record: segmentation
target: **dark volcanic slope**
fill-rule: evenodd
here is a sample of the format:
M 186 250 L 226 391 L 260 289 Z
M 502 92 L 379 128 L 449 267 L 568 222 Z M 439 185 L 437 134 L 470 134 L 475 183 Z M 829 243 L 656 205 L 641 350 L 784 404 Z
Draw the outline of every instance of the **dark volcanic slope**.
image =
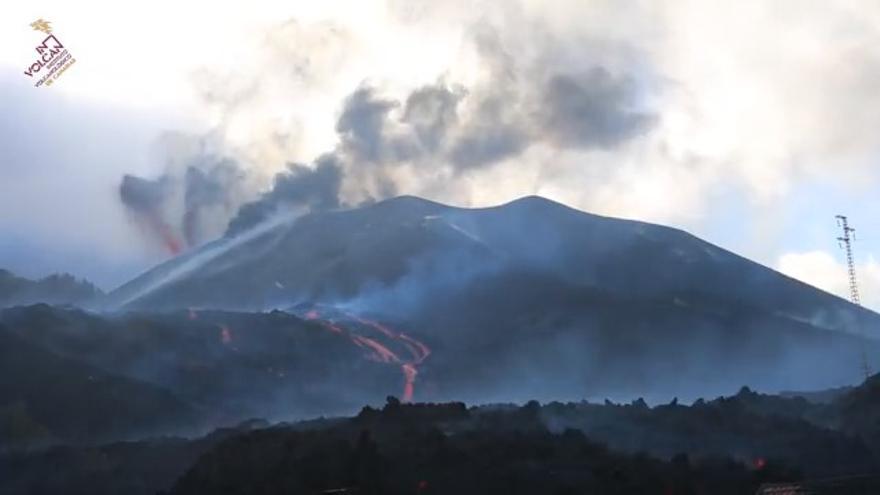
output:
M 421 398 L 485 401 L 651 395 L 658 399 L 730 393 L 745 383 L 763 390 L 817 389 L 853 383 L 860 378 L 858 362 L 865 346 L 876 370 L 879 344 L 846 334 L 859 322 L 868 334 L 880 328 L 879 316 L 675 229 L 587 214 L 542 198 L 528 197 L 495 208 L 459 209 L 407 196 L 357 209 L 313 214 L 296 219 L 278 217 L 253 229 L 220 240 L 161 265 L 110 294 L 105 303 L 112 308 L 286 308 L 296 312 L 303 301 L 348 308 L 394 325 L 400 330 L 424 336 L 435 351 L 419 371 Z
M 94 442 L 192 428 L 195 423 L 195 414 L 189 406 L 164 389 L 137 380 L 112 374 L 92 366 L 59 356 L 22 339 L 0 324 L 0 449 L 60 442 Z
M 68 421 L 66 401 L 74 401 L 83 414 L 91 412 L 102 428 L 113 422 L 102 419 L 107 413 L 104 399 L 124 401 L 117 408 L 124 419 L 125 406 L 130 404 L 134 412 L 158 421 L 170 417 L 176 410 L 174 403 L 155 402 L 155 390 L 180 399 L 196 408 L 199 422 L 196 426 L 175 418 L 168 430 L 190 432 L 194 427 L 214 426 L 256 417 L 283 418 L 350 412 L 369 401 L 378 401 L 390 394 L 400 394 L 404 383 L 399 365 L 373 362 L 346 335 L 333 333 L 317 322 L 308 322 L 282 312 L 253 314 L 215 311 L 110 315 L 91 314 L 80 310 L 41 305 L 0 310 L 0 327 L 6 325 L 9 343 L 0 353 L 8 358 L 0 363 L 7 388 L 0 389 L 0 405 L 20 401 L 31 410 L 41 403 L 41 417 Z M 78 423 L 71 428 L 87 437 L 91 430 Z M 139 433 L 133 426 L 115 439 Z M 137 384 L 148 390 L 138 391 Z
M 429 267 L 460 277 L 492 268 L 503 271 L 528 270 L 581 287 L 588 287 L 624 296 L 685 300 L 693 294 L 737 304 L 745 304 L 805 319 L 824 319 L 828 325 L 844 325 L 840 312 L 853 314 L 854 308 L 844 301 L 733 254 L 676 229 L 639 222 L 602 217 L 581 212 L 540 197 L 527 197 L 499 207 L 478 209 L 455 208 L 412 197 L 400 197 L 359 209 L 311 214 L 294 221 L 276 220 L 233 238 L 225 238 L 159 266 L 111 293 L 108 304 L 141 308 L 194 306 L 228 308 L 264 308 L 305 299 L 345 299 L 361 295 L 365 290 L 392 285 L 409 276 L 411 283 L 432 282 Z M 875 314 L 864 314 L 874 323 L 880 322 Z

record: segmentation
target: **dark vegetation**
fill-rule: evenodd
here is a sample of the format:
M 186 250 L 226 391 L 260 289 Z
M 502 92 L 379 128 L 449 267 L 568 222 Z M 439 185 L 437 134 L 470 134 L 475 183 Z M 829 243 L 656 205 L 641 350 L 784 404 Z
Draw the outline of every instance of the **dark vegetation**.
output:
M 691 461 L 685 454 L 665 462 L 642 454 L 619 454 L 573 430 L 550 434 L 536 418 L 537 408 L 528 407 L 486 419 L 465 410 L 464 405 L 428 406 L 402 406 L 392 401 L 381 411 L 365 410 L 358 417 L 329 429 L 301 431 L 279 428 L 258 431 L 228 439 L 207 453 L 169 491 L 175 495 L 207 493 L 249 494 L 292 493 L 320 493 L 335 489 L 350 493 L 373 494 L 454 494 L 673 493 L 747 493 L 763 481 L 790 478 L 798 475 L 772 463 L 759 470 L 728 460 Z
M 203 311 L 146 314 L 98 315 L 78 310 L 39 305 L 0 310 L 0 450 L 55 443 L 89 443 L 167 433 L 195 434 L 254 417 L 276 420 L 355 412 L 362 404 L 401 390 L 402 376 L 399 367 L 377 363 L 363 358 L 362 350 L 318 324 L 285 313 L 251 314 Z M 18 425 L 13 433 L 4 433 L 3 423 Z
M 133 436 L 144 436 L 168 431 L 192 429 L 197 417 L 190 407 L 162 388 L 137 380 L 110 374 L 98 368 L 56 355 L 32 344 L 13 334 L 0 325 L 0 451 L 18 447 L 33 447 L 60 442 L 98 442 Z
M 686 405 L 674 403 L 650 407 L 640 400 L 627 404 L 561 403 L 467 407 L 460 403 L 407 405 L 391 397 L 381 409 L 366 407 L 350 419 L 325 419 L 271 426 L 253 422 L 193 440 L 171 438 L 88 447 L 64 447 L 0 455 L 0 490 L 4 493 L 57 493 L 82 494 L 125 493 L 135 495 L 162 491 L 167 494 L 354 493 L 364 494 L 471 493 L 553 494 L 558 493 L 637 494 L 752 494 L 762 483 L 837 478 L 880 473 L 880 378 L 879 374 L 830 403 L 818 404 L 799 398 L 759 394 L 743 388 L 737 395 Z M 45 466 L 53 465 L 53 476 L 45 477 Z
M 28 452 L 13 452 L 0 456 L 0 494 L 54 495 L 118 495 L 152 495 L 172 485 L 179 476 L 205 452 L 221 440 L 259 425 L 254 423 L 232 428 L 220 429 L 204 437 L 192 440 L 171 437 L 137 441 L 119 442 L 93 446 L 57 446 L 44 450 Z
M 63 304 L 86 304 L 94 301 L 103 294 L 97 287 L 85 280 L 79 280 L 68 274 L 55 274 L 36 281 L 16 276 L 8 270 L 0 269 L 0 307 L 38 303 Z

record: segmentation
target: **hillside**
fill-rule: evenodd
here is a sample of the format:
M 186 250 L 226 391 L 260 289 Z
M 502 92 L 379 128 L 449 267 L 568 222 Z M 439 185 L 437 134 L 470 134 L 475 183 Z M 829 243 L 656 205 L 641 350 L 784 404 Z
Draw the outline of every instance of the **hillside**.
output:
M 456 208 L 412 197 L 401 197 L 354 209 L 310 214 L 300 217 L 278 215 L 249 230 L 238 232 L 160 265 L 109 294 L 103 304 L 115 310 L 207 308 L 258 311 L 280 308 L 303 317 L 312 305 L 338 308 L 377 319 L 408 333 L 420 334 L 435 351 L 419 372 L 433 398 L 471 402 L 643 395 L 657 401 L 733 392 L 744 383 L 769 391 L 822 389 L 853 384 L 861 376 L 856 365 L 863 346 L 877 347 L 877 341 L 850 334 L 858 322 L 869 336 L 880 328 L 878 315 L 680 231 L 669 227 L 591 215 L 539 197 L 527 197 L 498 207 L 475 209 Z M 870 352 L 873 367 L 880 367 L 880 353 Z
M 5 307 L 38 303 L 61 304 L 83 304 L 93 302 L 103 294 L 99 289 L 86 280 L 79 280 L 68 274 L 59 274 L 51 275 L 39 280 L 31 280 L 17 276 L 7 270 L 0 269 L 0 307 Z
M 657 299 L 686 305 L 696 297 L 755 307 L 831 328 L 846 328 L 857 314 L 875 324 L 880 320 L 875 313 L 859 312 L 851 304 L 675 229 L 647 223 L 595 216 L 540 197 L 527 197 L 498 207 L 474 209 L 456 208 L 413 197 L 400 197 L 356 209 L 309 214 L 298 218 L 279 215 L 247 231 L 228 236 L 163 264 L 113 291 L 105 302 L 111 307 L 148 308 L 209 307 L 227 309 L 266 309 L 302 301 L 335 302 L 376 298 L 409 290 L 430 292 L 467 285 L 476 277 L 528 272 L 566 284 L 628 298 Z
M 851 490 L 830 493 L 875 493 L 880 483 L 878 476 L 861 476 L 880 469 L 880 450 L 858 430 L 841 431 L 837 425 L 849 403 L 867 421 L 877 421 L 876 411 L 863 408 L 859 397 L 872 387 L 867 384 L 829 404 L 813 404 L 806 401 L 743 390 L 735 395 L 688 405 L 673 402 L 652 407 L 637 399 L 625 404 L 587 402 L 502 404 L 468 407 L 461 403 L 406 405 L 390 397 L 382 408 L 365 407 L 355 416 L 270 425 L 253 421 L 194 439 L 170 438 L 81 448 L 57 448 L 44 452 L 0 455 L 0 488 L 6 493 L 50 493 L 63 487 L 65 493 L 97 495 L 123 492 L 133 495 L 161 493 L 422 493 L 616 493 L 733 494 L 754 493 L 759 486 L 769 482 L 803 483 L 812 486 L 833 485 Z M 59 463 L 51 478 L 41 474 L 46 461 Z
M 20 338 L 0 322 L 0 449 L 29 448 L 56 443 L 91 443 L 124 438 L 139 437 L 173 431 L 190 430 L 195 427 L 197 419 L 195 412 L 190 406 L 167 391 L 142 381 L 113 374 L 73 359 L 60 356 Z

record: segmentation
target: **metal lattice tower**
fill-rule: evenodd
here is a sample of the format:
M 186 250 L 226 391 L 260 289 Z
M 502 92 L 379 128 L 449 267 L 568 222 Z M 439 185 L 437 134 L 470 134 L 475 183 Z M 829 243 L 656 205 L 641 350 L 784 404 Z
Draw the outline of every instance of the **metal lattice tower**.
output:
M 838 238 L 841 248 L 845 250 L 847 260 L 850 296 L 853 303 L 857 305 L 861 305 L 855 268 L 854 258 L 853 254 L 852 243 L 855 239 L 855 229 L 850 226 L 847 217 L 842 215 L 837 215 L 838 223 L 843 231 L 843 236 Z
M 845 250 L 847 262 L 850 296 L 852 303 L 861 307 L 860 297 L 854 259 L 852 244 L 856 239 L 855 234 L 855 229 L 850 226 L 847 217 L 843 215 L 837 215 L 838 224 L 843 229 L 843 234 L 838 240 L 841 248 Z M 862 364 L 866 380 L 871 375 L 871 371 L 867 361 L 867 356 L 863 347 L 862 350 Z M 858 330 L 861 334 L 861 315 L 857 314 Z

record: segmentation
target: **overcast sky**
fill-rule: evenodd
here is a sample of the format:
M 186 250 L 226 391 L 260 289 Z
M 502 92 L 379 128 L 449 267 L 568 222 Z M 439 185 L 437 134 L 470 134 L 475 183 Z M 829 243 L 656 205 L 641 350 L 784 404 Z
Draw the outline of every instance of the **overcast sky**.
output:
M 151 241 L 120 200 L 119 184 L 126 173 L 147 179 L 180 177 L 186 164 L 225 160 L 246 173 L 246 183 L 210 212 L 223 224 L 241 202 L 255 198 L 289 162 L 313 167 L 315 158 L 330 153 L 340 163 L 342 204 L 406 193 L 469 207 L 495 204 L 528 194 L 540 194 L 590 212 L 670 224 L 832 292 L 846 295 L 846 278 L 834 214 L 847 213 L 858 230 L 857 256 L 866 304 L 880 310 L 880 232 L 874 231 L 880 213 L 878 152 L 880 148 L 880 3 L 868 1 L 494 1 L 490 2 L 421 0 L 289 2 L 73 2 L 4 2 L 0 15 L 0 265 L 31 277 L 63 270 L 89 278 L 108 289 L 169 256 L 160 244 Z M 33 60 L 40 35 L 28 25 L 38 18 L 46 19 L 77 61 L 52 87 L 35 88 L 23 71 Z

